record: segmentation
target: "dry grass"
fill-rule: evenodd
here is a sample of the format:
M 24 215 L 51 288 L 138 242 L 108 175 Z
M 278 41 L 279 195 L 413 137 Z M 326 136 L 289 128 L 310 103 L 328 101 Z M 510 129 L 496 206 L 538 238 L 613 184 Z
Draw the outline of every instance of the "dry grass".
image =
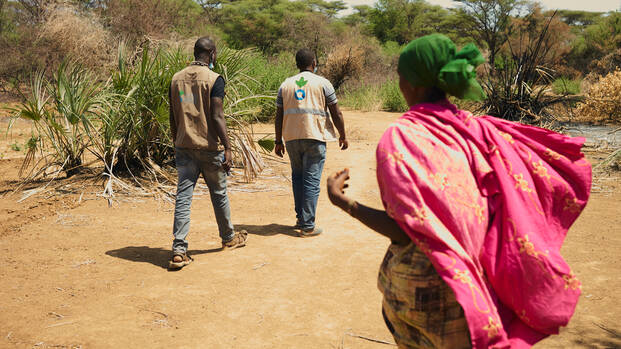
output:
M 604 122 L 608 121 L 617 122 L 621 122 L 621 70 L 617 70 L 601 78 L 589 88 L 586 97 L 585 102 L 579 104 L 576 111 L 576 115 L 579 121 L 592 122 Z
M 322 67 L 321 72 L 327 79 L 331 81 L 335 89 L 337 89 L 347 80 L 360 75 L 362 71 L 364 59 L 364 51 L 361 46 L 345 44 L 341 44 L 333 49 L 328 56 L 323 67 Z
M 99 18 L 93 13 L 86 14 L 75 7 L 67 4 L 50 6 L 46 11 L 47 15 L 39 33 L 40 38 L 46 40 L 53 47 L 57 50 L 60 56 L 69 56 L 90 67 L 99 68 L 109 67 L 114 62 L 116 47 L 111 43 L 116 43 L 109 31 L 106 30 L 101 23 Z

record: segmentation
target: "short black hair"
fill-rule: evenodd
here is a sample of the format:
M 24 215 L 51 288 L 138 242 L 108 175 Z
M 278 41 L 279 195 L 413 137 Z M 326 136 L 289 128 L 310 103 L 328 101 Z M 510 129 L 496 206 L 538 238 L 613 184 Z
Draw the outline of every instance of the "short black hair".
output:
M 296 54 L 296 64 L 299 69 L 304 69 L 310 67 L 315 59 L 315 54 L 310 50 L 306 48 L 304 48 L 299 50 Z
M 195 42 L 194 49 L 194 55 L 195 59 L 200 59 L 198 58 L 204 57 L 211 54 L 215 49 L 215 44 L 213 40 L 209 37 L 205 36 L 200 38 Z

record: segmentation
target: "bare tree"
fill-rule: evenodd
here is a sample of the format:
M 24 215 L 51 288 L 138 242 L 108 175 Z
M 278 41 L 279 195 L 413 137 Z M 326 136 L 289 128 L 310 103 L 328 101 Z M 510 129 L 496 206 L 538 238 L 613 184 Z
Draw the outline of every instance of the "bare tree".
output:
M 219 18 L 218 13 L 224 3 L 229 1 L 213 0 L 195 0 L 203 9 L 210 23 L 216 24 L 215 23 L 219 22 Z
M 474 38 L 487 44 L 489 51 L 489 62 L 493 71 L 496 56 L 502 46 L 508 39 L 508 31 L 511 15 L 519 13 L 525 3 L 521 0 L 454 0 L 460 3 L 459 13 L 467 20 L 463 21 Z
M 16 0 L 29 15 L 34 22 L 39 22 L 43 17 L 45 6 L 56 1 L 52 0 Z

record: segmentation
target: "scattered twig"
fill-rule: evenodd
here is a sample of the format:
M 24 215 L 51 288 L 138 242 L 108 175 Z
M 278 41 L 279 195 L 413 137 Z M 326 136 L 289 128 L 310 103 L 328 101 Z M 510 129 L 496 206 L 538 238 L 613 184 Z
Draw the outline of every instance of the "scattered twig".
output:
M 377 343 L 389 345 L 396 346 L 396 343 L 392 342 L 384 341 L 385 340 L 376 339 L 348 332 L 347 335 L 353 337 L 358 338 L 369 341 Z
M 251 269 L 256 270 L 263 267 L 264 266 L 269 264 L 269 262 L 263 262 L 263 263 L 256 265 Z
M 54 316 L 59 319 L 65 318 L 64 317 L 64 316 L 55 312 L 49 312 L 48 315 L 50 315 Z
M 150 310 L 150 309 L 141 308 L 137 308 L 140 310 L 153 313 L 158 314 L 162 316 L 166 319 L 168 318 L 168 315 L 162 312 Z
M 45 328 L 48 328 L 60 326 L 72 324 L 78 322 L 76 321 L 70 321 L 66 322 L 60 323 L 50 325 Z
M 609 134 L 613 134 L 619 131 L 621 131 L 621 127 L 619 127 L 607 133 Z
M 45 184 L 45 186 L 31 190 L 20 199 L 16 202 L 20 203 L 25 200 L 29 197 L 37 193 L 46 189 L 58 176 L 63 170 L 62 170 L 69 159 L 70 158 L 67 158 L 61 167 L 54 174 L 51 180 Z M 28 191 L 24 191 L 25 193 Z

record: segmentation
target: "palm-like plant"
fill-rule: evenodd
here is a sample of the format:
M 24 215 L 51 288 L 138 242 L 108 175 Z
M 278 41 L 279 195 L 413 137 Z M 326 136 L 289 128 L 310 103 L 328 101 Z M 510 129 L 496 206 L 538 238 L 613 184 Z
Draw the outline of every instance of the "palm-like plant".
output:
M 130 171 L 134 169 L 141 170 L 148 169 L 150 161 L 161 165 L 171 160 L 173 153 L 169 131 L 168 118 L 169 109 L 168 98 L 168 90 L 172 76 L 186 65 L 187 60 L 180 50 L 169 50 L 144 48 L 137 64 L 132 65 L 125 46 L 121 45 L 119 50 L 118 69 L 112 78 L 114 91 L 121 96 L 126 96 L 116 110 L 111 111 L 110 122 L 117 128 L 118 152 L 119 160 L 116 164 L 116 169 L 123 168 Z
M 29 178 L 34 178 L 51 166 L 57 166 L 69 176 L 81 171 L 85 151 L 91 152 L 104 166 L 104 174 L 113 180 L 115 171 L 125 171 L 131 173 L 149 174 L 157 181 L 159 176 L 168 177 L 160 167 L 172 163 L 173 153 L 169 123 L 169 99 L 168 92 L 172 76 L 188 64 L 191 58 L 178 49 L 144 48 L 137 54 L 130 56 L 125 45 L 120 44 L 117 70 L 107 82 L 97 82 L 93 75 L 75 63 L 63 63 L 50 80 L 46 79 L 42 71 L 34 74 L 31 81 L 31 92 L 16 111 L 18 116 L 33 121 L 35 133 L 28 144 L 28 153 L 22 169 L 30 168 L 40 170 L 30 172 Z M 259 113 L 265 101 L 275 98 L 266 93 L 261 93 L 264 89 L 259 82 L 246 74 L 256 54 L 254 50 L 235 50 L 222 48 L 216 71 L 227 80 L 227 93 L 224 103 L 234 154 L 238 164 L 243 166 L 246 180 L 252 180 L 262 169 L 264 164 L 255 144 L 251 125 L 248 121 Z M 39 156 L 38 163 L 34 163 L 37 152 Z
M 265 166 L 261 156 L 257 151 L 256 143 L 253 138 L 252 125 L 248 122 L 261 112 L 264 101 L 274 100 L 274 96 L 269 94 L 261 83 L 246 73 L 251 69 L 250 63 L 256 60 L 257 51 L 252 49 L 235 50 L 225 47 L 218 52 L 218 63 L 214 69 L 227 81 L 227 92 L 224 102 L 224 111 L 227 118 L 227 124 L 234 154 L 243 167 L 246 181 L 252 181 Z M 260 146 L 265 147 L 261 142 Z
M 58 68 L 51 81 L 45 78 L 43 72 L 36 72 L 31 80 L 31 95 L 23 96 L 24 101 L 17 110 L 17 116 L 33 121 L 35 135 L 28 144 L 28 152 L 21 170 L 30 167 L 40 171 L 30 173 L 34 176 L 52 166 L 59 166 L 59 170 L 65 171 L 68 177 L 77 173 L 82 169 L 83 155 L 89 144 L 89 134 L 96 129 L 98 115 L 109 102 L 109 95 L 104 83 L 96 82 L 92 75 L 80 66 L 72 63 L 64 63 Z M 36 166 L 31 166 L 37 152 L 41 153 L 41 158 Z

